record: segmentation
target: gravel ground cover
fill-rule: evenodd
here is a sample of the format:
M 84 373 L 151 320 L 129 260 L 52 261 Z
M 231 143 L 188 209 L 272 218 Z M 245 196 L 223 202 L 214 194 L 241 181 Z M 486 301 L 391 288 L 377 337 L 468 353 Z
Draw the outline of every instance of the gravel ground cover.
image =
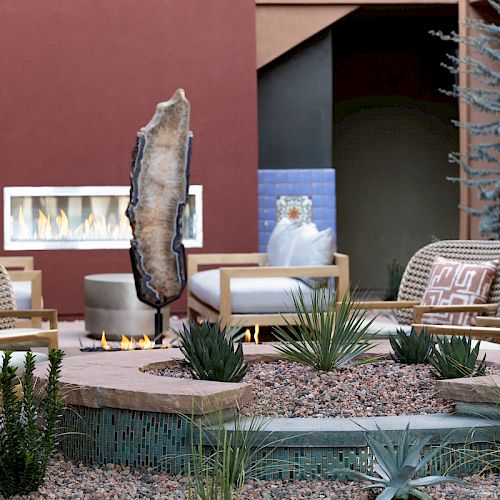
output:
M 21 497 L 13 497 L 17 500 L 24 499 L 31 500 L 58 499 L 74 500 L 129 499 L 184 500 L 188 498 L 186 479 L 150 472 L 139 472 L 111 465 L 101 468 L 92 468 L 73 464 L 58 456 L 49 468 L 46 484 L 36 493 Z M 244 487 L 240 500 L 303 499 L 317 499 L 366 500 L 374 498 L 374 494 L 369 494 L 360 490 L 361 484 L 352 482 L 343 484 L 337 481 L 263 481 L 249 480 Z M 500 475 L 494 474 L 482 477 L 472 476 L 466 485 L 445 484 L 421 489 L 432 495 L 436 500 L 447 499 L 497 499 L 500 488 Z
M 387 360 L 360 365 L 350 365 L 343 369 L 331 372 L 318 372 L 309 367 L 296 363 L 281 361 L 250 363 L 248 372 L 243 381 L 253 384 L 254 400 L 249 404 L 241 409 L 245 415 L 266 415 L 272 417 L 352 417 L 445 413 L 453 410 L 453 402 L 436 397 L 434 380 L 429 365 L 406 365 Z M 164 376 L 190 378 L 190 372 L 179 364 L 153 373 Z M 500 373 L 498 369 L 488 368 L 489 373 Z

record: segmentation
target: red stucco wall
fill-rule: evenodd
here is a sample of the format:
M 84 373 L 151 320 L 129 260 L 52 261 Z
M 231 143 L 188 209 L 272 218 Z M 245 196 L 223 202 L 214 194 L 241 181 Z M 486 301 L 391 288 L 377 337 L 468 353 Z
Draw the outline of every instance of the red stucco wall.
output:
M 1 186 L 32 185 L 128 185 L 131 151 L 137 130 L 149 120 L 158 101 L 167 99 L 176 88 L 183 87 L 192 105 L 191 127 L 195 135 L 191 183 L 204 185 L 204 252 L 223 251 L 254 251 L 257 247 L 257 137 L 255 47 L 255 0 L 24 0 L 3 0 L 0 4 L 0 104 Z M 33 251 L 36 267 L 43 270 L 43 293 L 46 307 L 56 307 L 62 316 L 83 314 L 83 277 L 87 274 L 105 272 L 129 272 L 128 251 L 94 251 Z M 173 310 L 185 309 L 184 301 L 178 301 Z M 3 251 L 2 240 L 1 254 L 23 254 Z

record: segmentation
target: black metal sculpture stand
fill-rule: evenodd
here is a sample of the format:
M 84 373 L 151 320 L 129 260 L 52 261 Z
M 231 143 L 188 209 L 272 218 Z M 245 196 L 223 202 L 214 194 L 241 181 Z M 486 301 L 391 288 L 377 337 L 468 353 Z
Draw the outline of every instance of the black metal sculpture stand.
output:
M 161 312 L 161 308 L 156 308 L 155 319 L 155 334 L 154 341 L 155 339 L 155 344 L 160 345 L 162 344 L 163 324 L 163 313 Z

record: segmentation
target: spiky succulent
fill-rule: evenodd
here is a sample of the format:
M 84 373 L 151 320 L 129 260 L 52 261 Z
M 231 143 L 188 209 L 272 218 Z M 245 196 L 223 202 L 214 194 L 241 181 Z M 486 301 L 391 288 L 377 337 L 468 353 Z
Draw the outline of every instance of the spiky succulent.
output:
M 403 330 L 397 329 L 395 337 L 390 337 L 390 343 L 393 350 L 392 358 L 396 361 L 406 364 L 420 364 L 428 362 L 428 358 L 432 350 L 432 336 L 428 333 L 423 331 L 418 335 L 413 327 L 408 335 Z
M 447 379 L 479 376 L 484 375 L 486 368 L 485 355 L 482 360 L 478 362 L 478 358 L 480 346 L 480 340 L 472 349 L 472 341 L 470 336 L 452 336 L 450 340 L 446 337 L 438 338 L 436 344 L 432 348 L 432 353 L 429 360 L 435 370 L 433 374 L 436 378 Z
M 337 303 L 337 294 L 329 288 L 317 288 L 311 290 L 311 304 L 309 308 L 303 290 L 299 288 L 295 291 L 291 290 L 290 294 L 297 319 L 296 325 L 284 316 L 286 327 L 278 326 L 272 331 L 279 341 L 275 348 L 282 354 L 284 359 L 308 365 L 318 371 L 331 371 L 339 368 L 351 362 L 368 351 L 372 346 L 371 342 L 373 335 L 368 333 L 373 320 L 367 320 L 366 311 L 357 308 L 354 300 L 346 292 L 341 302 Z
M 396 446 L 386 433 L 376 425 L 383 440 L 379 441 L 366 434 L 365 438 L 376 460 L 376 464 L 373 469 L 381 477 L 376 477 L 356 471 L 349 471 L 350 475 L 356 479 L 373 483 L 362 489 L 382 488 L 383 492 L 377 496 L 377 500 L 385 500 L 398 499 L 407 500 L 411 495 L 421 500 L 432 500 L 432 497 L 418 490 L 418 487 L 447 482 L 464 482 L 458 479 L 445 476 L 429 476 L 412 479 L 418 472 L 447 446 L 446 442 L 421 457 L 423 450 L 431 438 L 417 439 L 410 445 L 409 431 L 409 423 Z
M 180 343 L 180 348 L 185 357 L 185 361 L 194 379 L 227 382 L 240 382 L 247 372 L 247 364 L 244 359 L 242 345 L 235 346 L 236 335 L 238 330 L 225 328 L 221 328 L 220 323 L 211 324 L 206 321 L 200 324 L 193 320 L 188 325 L 184 325 L 182 330 L 178 332 Z

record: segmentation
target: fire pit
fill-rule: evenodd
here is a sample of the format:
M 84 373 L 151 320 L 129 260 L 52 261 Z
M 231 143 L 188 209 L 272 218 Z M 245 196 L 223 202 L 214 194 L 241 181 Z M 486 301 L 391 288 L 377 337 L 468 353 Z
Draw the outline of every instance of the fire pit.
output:
M 111 463 L 138 468 L 153 467 L 175 473 L 182 472 L 190 447 L 190 415 L 208 415 L 219 409 L 241 408 L 252 398 L 252 386 L 247 383 L 222 383 L 153 375 L 148 371 L 165 369 L 184 359 L 178 348 L 142 351 L 114 352 L 88 354 L 66 358 L 63 362 L 61 382 L 63 391 L 66 395 L 63 426 L 65 433 L 60 446 L 65 456 L 77 462 L 100 466 Z M 446 470 L 456 459 L 454 449 L 460 450 L 467 446 L 478 449 L 487 445 L 487 435 L 499 423 L 478 418 L 445 414 L 383 417 L 323 418 L 268 418 L 262 432 L 262 444 L 272 449 L 271 458 L 265 472 L 266 478 L 303 479 L 336 477 L 339 468 L 348 467 L 365 472 L 371 469 L 372 459 L 364 438 L 364 432 L 378 433 L 377 426 L 392 436 L 397 436 L 409 422 L 414 435 L 419 437 L 430 436 L 434 445 L 448 438 L 450 444 L 447 452 L 435 458 L 429 466 L 429 473 Z M 245 357 L 251 362 L 272 362 L 279 356 L 271 344 L 244 343 Z M 47 377 L 47 364 L 41 362 L 35 373 L 36 378 L 41 379 Z M 373 355 L 388 354 L 378 346 L 371 351 Z

